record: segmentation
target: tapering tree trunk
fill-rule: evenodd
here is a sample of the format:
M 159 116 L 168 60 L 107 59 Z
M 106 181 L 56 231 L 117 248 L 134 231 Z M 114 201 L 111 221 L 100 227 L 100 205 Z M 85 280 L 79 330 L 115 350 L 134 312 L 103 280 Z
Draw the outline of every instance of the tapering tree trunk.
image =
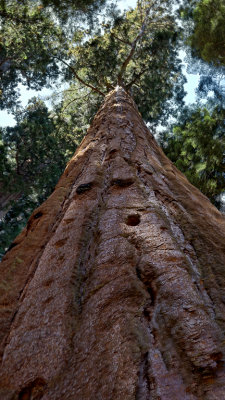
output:
M 0 317 L 2 366 L 0 400 L 24 399 L 61 400 L 190 400 L 201 399 L 208 400 L 225 399 L 225 374 L 223 364 L 225 308 L 225 218 L 173 165 L 163 153 L 144 124 L 132 100 L 120 87 L 108 95 L 83 142 L 68 165 L 53 194 L 32 215 L 25 230 L 17 238 L 1 264 L 1 300 Z

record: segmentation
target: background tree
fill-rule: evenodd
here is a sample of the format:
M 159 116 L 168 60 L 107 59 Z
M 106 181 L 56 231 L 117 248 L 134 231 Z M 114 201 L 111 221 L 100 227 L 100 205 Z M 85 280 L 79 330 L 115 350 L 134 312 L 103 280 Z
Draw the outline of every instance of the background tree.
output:
M 51 18 L 50 14 L 38 6 L 37 2 L 32 3 L 27 1 L 22 2 L 18 8 L 18 2 L 14 1 L 1 2 L 0 9 L 0 19 L 1 23 L 0 34 L 0 91 L 0 108 L 12 108 L 18 98 L 18 92 L 17 87 L 20 82 L 30 88 L 38 90 L 47 85 L 58 77 L 59 71 L 59 67 L 56 61 L 52 55 L 54 48 L 58 46 L 60 42 L 65 42 L 63 36 L 62 30 L 54 22 Z
M 179 12 L 182 17 L 183 28 L 182 33 L 185 40 L 185 48 L 187 52 L 188 72 L 200 75 L 199 84 L 196 91 L 197 97 L 197 104 L 181 109 L 176 120 L 169 129 L 161 133 L 160 141 L 166 154 L 187 177 L 195 185 L 220 209 L 223 205 L 223 195 L 225 188 L 224 157 L 225 153 L 224 143 L 225 107 L 225 84 L 224 51 L 224 4 L 220 1 L 182 1 Z
M 1 168 L 0 193 L 1 209 L 5 212 L 1 214 L 6 216 L 0 221 L 0 243 L 1 241 L 0 253 L 3 253 L 15 236 L 24 225 L 28 217 L 35 207 L 42 202 L 50 195 L 62 172 L 65 167 L 66 162 L 70 159 L 76 147 L 78 140 L 72 133 L 66 130 L 67 127 L 65 123 L 62 130 L 62 120 L 60 128 L 57 118 L 54 119 L 43 102 L 35 98 L 30 101 L 28 105 L 17 117 L 17 123 L 15 127 L 7 128 L 2 130 L 2 137 L 1 146 L 3 150 L 0 161 Z
M 38 90 L 44 86 L 48 86 L 64 73 L 63 64 L 59 64 L 58 59 L 66 59 L 67 51 L 67 38 L 71 29 L 76 30 L 77 25 L 86 18 L 90 17 L 100 6 L 104 4 L 104 0 L 90 0 L 86 2 L 66 0 L 61 2 L 55 1 L 45 1 L 41 3 L 37 1 L 24 0 L 18 3 L 16 0 L 0 0 L 0 108 L 12 108 L 19 97 L 17 87 L 20 82 L 30 88 Z M 67 24 L 68 15 L 72 18 L 73 23 Z
M 216 107 L 211 111 L 205 107 L 196 106 L 184 109 L 178 120 L 169 131 L 165 131 L 161 133 L 160 142 L 165 153 L 171 160 L 187 177 L 189 181 L 197 187 L 217 206 L 221 206 L 221 193 L 225 192 L 225 123 L 225 109 Z
M 224 25 L 225 17 L 225 5 L 223 0 L 202 0 L 197 2 L 195 7 L 193 11 L 193 15 L 194 27 L 192 35 L 189 39 L 193 52 L 200 56 L 204 61 L 211 62 L 216 65 L 225 65 L 225 23 Z

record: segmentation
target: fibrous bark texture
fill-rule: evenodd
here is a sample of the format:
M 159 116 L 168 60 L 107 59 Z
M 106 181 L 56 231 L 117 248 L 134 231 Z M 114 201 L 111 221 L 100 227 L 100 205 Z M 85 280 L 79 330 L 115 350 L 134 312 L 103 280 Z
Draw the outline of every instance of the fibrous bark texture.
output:
M 107 96 L 84 140 L 67 167 L 52 195 L 31 216 L 25 229 L 16 239 L 1 264 L 1 297 L 0 320 L 2 360 L 0 394 L 1 400 L 33 399 L 54 400 L 225 400 L 225 373 L 223 364 L 225 309 L 225 218 L 168 160 L 144 124 L 133 101 L 122 88 L 118 88 Z

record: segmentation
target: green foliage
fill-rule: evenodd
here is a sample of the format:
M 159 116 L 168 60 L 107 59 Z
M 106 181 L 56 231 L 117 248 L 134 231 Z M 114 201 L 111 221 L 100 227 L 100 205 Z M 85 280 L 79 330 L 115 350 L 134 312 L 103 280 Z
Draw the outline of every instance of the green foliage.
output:
M 64 91 L 62 101 L 59 103 L 57 102 L 54 107 L 54 121 L 56 125 L 58 130 L 65 138 L 67 141 L 71 137 L 72 143 L 78 145 L 86 133 L 94 116 L 98 110 L 103 100 L 101 95 L 96 92 L 93 93 L 91 90 L 86 87 L 82 87 L 78 82 L 74 82 L 68 89 Z M 57 93 L 56 95 L 56 101 L 57 99 Z
M 199 99 L 206 99 L 210 105 L 214 107 L 217 105 L 218 107 L 225 108 L 225 67 L 219 68 L 211 67 L 202 72 L 200 78 L 198 87 L 197 92 Z
M 5 175 L 3 175 L 7 170 L 7 152 L 6 147 L 3 141 L 3 132 L 1 128 L 0 130 L 0 171 L 2 174 L 3 177 Z
M 211 62 L 216 65 L 225 65 L 225 5 L 224 0 L 200 0 L 197 4 L 193 11 L 194 29 L 193 33 L 189 40 L 191 45 L 193 49 L 203 60 L 207 62 Z
M 225 7 L 224 0 L 182 0 L 181 5 L 179 9 L 179 13 L 183 21 L 183 34 L 186 39 L 186 43 L 191 46 L 193 57 L 199 57 L 203 60 L 216 66 L 225 66 L 225 26 L 224 22 L 225 18 Z
M 198 98 L 198 105 L 183 110 L 180 116 L 170 132 L 164 132 L 161 137 L 162 144 L 166 153 L 177 166 L 188 178 L 198 188 L 219 208 L 222 204 L 222 194 L 225 190 L 225 161 L 224 157 L 225 147 L 224 127 L 225 123 L 225 26 L 225 9 L 223 0 L 183 0 L 179 12 L 183 19 L 183 36 L 186 40 L 186 44 L 190 44 L 191 56 L 187 48 L 188 60 L 188 71 L 200 75 L 199 85 L 196 91 Z
M 225 124 L 225 109 L 216 107 L 212 110 L 205 108 L 194 107 L 190 109 L 186 108 L 181 115 L 178 121 L 173 127 L 173 134 L 169 131 L 161 133 L 160 142 L 166 154 L 187 177 L 189 181 L 201 190 L 215 205 L 220 206 L 220 200 L 219 196 L 225 191 L 225 138 L 224 134 Z
M 49 116 L 48 110 L 42 102 L 36 99 L 32 99 L 29 103 L 27 108 L 22 112 L 17 115 L 18 124 L 14 127 L 6 128 L 5 132 L 3 136 L 4 143 L 7 148 L 7 155 L 10 159 L 11 169 L 9 176 L 7 178 L 7 185 L 11 185 L 12 183 L 20 188 L 24 185 L 25 186 L 35 178 L 35 185 L 39 186 L 43 179 L 44 174 L 48 175 L 51 168 L 51 175 L 54 174 L 54 165 L 53 160 L 58 164 L 62 157 L 61 150 L 59 155 L 58 152 L 58 147 L 63 144 L 57 142 L 61 139 L 55 135 L 53 122 Z
M 11 108 L 16 105 L 19 95 L 17 85 L 22 84 L 33 89 L 38 90 L 45 86 L 49 86 L 60 76 L 64 76 L 65 64 L 60 63 L 59 60 L 67 60 L 68 38 L 72 32 L 76 31 L 78 23 L 84 23 L 85 18 L 89 18 L 89 23 L 94 12 L 102 5 L 104 4 L 105 0 L 90 0 L 86 1 L 78 0 L 74 1 L 70 0 L 59 1 L 55 0 L 45 0 L 41 3 L 37 0 L 23 0 L 19 2 L 16 0 L 0 0 L 0 108 Z M 67 23 L 68 18 L 70 18 L 70 23 Z
M 1 244 L 0 253 L 3 253 L 10 243 L 25 224 L 28 217 L 33 210 L 50 195 L 53 189 L 65 167 L 66 163 L 71 157 L 76 147 L 79 142 L 78 138 L 73 137 L 72 133 L 68 132 L 66 124 L 62 127 L 62 123 L 56 115 L 51 115 L 43 102 L 35 98 L 29 102 L 26 109 L 17 114 L 17 123 L 15 127 L 3 129 L 0 145 L 3 150 L 0 161 L 1 173 L 0 187 L 2 193 L 9 194 L 13 193 L 17 194 L 17 200 L 11 206 L 7 203 L 7 208 L 10 208 L 4 219 L 0 222 L 0 240 Z
M 32 99 L 24 110 L 16 111 L 17 123 L 15 127 L 6 128 L 1 130 L 0 143 L 0 204 L 1 202 L 1 194 L 15 194 L 16 200 L 6 204 L 8 211 L 0 224 L 0 258 L 13 240 L 25 225 L 32 211 L 50 195 L 54 188 L 67 163 L 84 136 L 93 116 L 98 109 L 103 98 L 96 93 L 93 97 L 88 88 L 75 84 L 64 92 L 62 101 L 54 106 L 54 108 L 50 113 L 42 101 L 36 98 Z
M 21 195 L 20 199 L 12 203 L 12 205 L 9 210 L 5 216 L 0 222 L 0 259 L 4 254 L 6 250 L 14 239 L 20 232 L 24 227 L 29 217 L 32 212 L 39 204 L 35 196 L 29 195 Z
M 40 2 L 36 1 L 23 0 L 18 9 L 16 0 L 0 1 L 0 18 L 1 22 L 0 35 L 2 39 L 0 43 L 0 107 L 14 107 L 17 97 L 17 87 L 18 83 L 26 84 L 29 88 L 38 89 L 48 85 L 60 75 L 65 76 L 70 81 L 78 81 L 100 94 L 105 94 L 119 83 L 132 93 L 135 100 L 139 103 L 140 109 L 146 121 L 157 122 L 160 116 L 168 114 L 169 106 L 172 111 L 172 103 L 167 101 L 173 98 L 173 106 L 177 100 L 181 102 L 184 94 L 183 87 L 184 78 L 182 77 L 180 63 L 177 56 L 178 34 L 179 30 L 172 15 L 171 0 L 141 1 L 135 10 L 120 14 L 114 5 L 109 6 L 101 24 L 97 23 L 90 30 L 87 25 L 80 26 L 70 19 L 71 24 L 59 24 L 61 13 L 67 3 L 67 10 L 77 11 L 77 6 L 81 9 L 93 10 L 103 4 L 103 0 L 85 2 L 79 1 L 66 1 L 60 2 L 52 0 Z M 56 15 L 60 17 L 58 21 Z
M 73 76 L 91 88 L 104 95 L 106 93 L 118 84 L 123 86 L 126 90 L 130 91 L 140 110 L 145 120 L 152 123 L 158 121 L 161 116 L 165 117 L 170 107 L 171 112 L 172 103 L 166 103 L 170 98 L 181 102 L 184 94 L 183 89 L 184 78 L 181 73 L 180 61 L 178 57 L 178 30 L 170 8 L 171 1 L 151 1 L 140 2 L 136 9 L 127 12 L 122 15 L 113 8 L 102 23 L 92 34 L 91 39 L 88 30 L 80 29 L 74 37 L 70 47 L 70 71 Z
M 61 21 L 65 22 L 67 21 L 69 17 L 77 17 L 77 16 L 81 17 L 82 15 L 80 12 L 84 13 L 90 17 L 91 18 L 94 12 L 100 9 L 104 5 L 106 0 L 42 0 L 42 5 L 45 7 L 50 7 Z
M 18 96 L 17 86 L 20 82 L 30 88 L 38 90 L 47 85 L 58 77 L 60 70 L 55 57 L 55 52 L 59 53 L 57 49 L 65 43 L 65 37 L 60 27 L 56 25 L 52 19 L 50 14 L 38 6 L 38 2 L 32 2 L 23 0 L 18 8 L 18 1 L 1 1 L 0 4 L 0 108 L 12 108 Z

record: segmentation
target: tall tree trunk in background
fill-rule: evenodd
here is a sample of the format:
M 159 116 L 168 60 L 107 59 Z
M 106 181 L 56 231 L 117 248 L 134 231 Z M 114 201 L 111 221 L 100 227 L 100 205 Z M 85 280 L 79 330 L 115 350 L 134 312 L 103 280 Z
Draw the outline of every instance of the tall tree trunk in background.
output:
M 83 142 L 68 165 L 52 195 L 32 215 L 25 230 L 18 236 L 1 264 L 1 301 L 0 316 L 2 369 L 0 396 L 1 400 L 18 399 L 67 400 L 181 400 L 188 399 L 221 400 L 225 398 L 225 373 L 223 364 L 225 309 L 225 218 L 172 164 L 163 153 L 144 124 L 132 100 L 120 87 L 108 95 Z
M 12 192 L 14 193 L 5 192 L 3 188 L 1 187 L 1 183 L 0 186 L 0 220 L 2 220 L 9 210 L 12 204 L 12 203 L 20 198 L 22 193 L 20 192 Z

